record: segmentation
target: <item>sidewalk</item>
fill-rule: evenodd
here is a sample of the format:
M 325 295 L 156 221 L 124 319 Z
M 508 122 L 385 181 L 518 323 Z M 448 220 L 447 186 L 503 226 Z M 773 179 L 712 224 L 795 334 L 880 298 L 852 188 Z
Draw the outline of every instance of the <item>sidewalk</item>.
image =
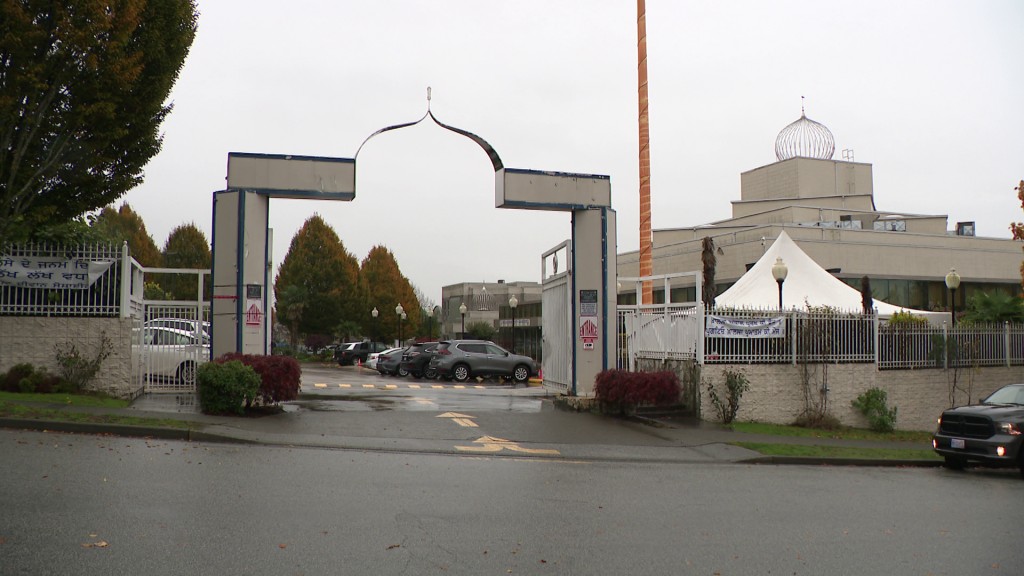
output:
M 598 443 L 575 442 L 555 434 L 543 441 L 513 442 L 493 446 L 510 448 L 487 457 L 538 457 L 564 459 L 635 462 L 722 463 L 886 466 L 939 466 L 941 460 L 899 459 L 867 459 L 789 456 L 768 456 L 731 444 L 738 442 L 891 449 L 931 449 L 930 444 L 752 434 L 733 431 L 716 424 L 689 418 L 664 418 L 651 421 L 647 424 L 582 413 L 565 413 L 550 411 L 550 418 L 578 416 L 570 425 L 587 427 L 580 436 L 600 438 Z M 329 423 L 338 421 L 339 413 L 303 412 L 300 418 L 294 410 L 281 415 L 250 418 L 205 415 L 199 411 L 194 395 L 145 395 L 125 409 L 105 409 L 32 402 L 18 402 L 25 405 L 72 413 L 113 414 L 143 418 L 177 419 L 197 422 L 198 426 L 191 429 L 49 420 L 0 418 L 0 428 L 130 436 L 203 442 L 220 442 L 417 453 L 480 455 L 479 440 L 455 440 L 451 438 L 379 437 L 353 435 Z M 652 439 L 653 445 L 636 445 L 637 435 Z

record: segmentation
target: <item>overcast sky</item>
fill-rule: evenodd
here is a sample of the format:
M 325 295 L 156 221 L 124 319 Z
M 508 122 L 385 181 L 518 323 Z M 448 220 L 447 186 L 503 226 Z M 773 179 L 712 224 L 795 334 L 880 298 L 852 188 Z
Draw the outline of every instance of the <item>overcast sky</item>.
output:
M 352 158 L 364 139 L 381 127 L 419 119 L 426 110 L 426 87 L 433 87 L 432 110 L 441 122 L 475 133 L 491 143 L 507 167 L 610 175 L 620 253 L 639 248 L 636 7 L 635 1 L 348 0 L 199 0 L 199 32 L 172 96 L 174 111 L 164 124 L 164 150 L 147 166 L 145 183 L 125 196 L 161 247 L 173 226 L 193 221 L 210 237 L 212 192 L 223 189 L 229 151 Z M 727 218 L 740 194 L 740 173 L 774 162 L 774 140 L 781 129 L 799 117 L 802 95 L 808 117 L 830 128 L 837 150 L 854 149 L 855 161 L 873 164 L 875 202 L 878 209 L 921 214 L 949 214 L 949 226 L 973 219 L 981 236 L 1009 237 L 1008 223 L 1024 217 L 1013 189 L 1024 176 L 1024 3 L 1017 1 L 728 2 L 647 0 L 653 228 L 691 226 Z M 565 213 L 494 209 L 494 170 L 478 145 L 428 121 L 372 139 L 358 156 L 357 196 L 353 202 L 271 200 L 275 264 L 282 260 L 292 237 L 309 215 L 320 213 L 360 262 L 377 243 L 393 251 L 404 274 L 438 304 L 442 286 L 465 281 L 540 280 L 540 253 L 570 236 L 570 216 Z

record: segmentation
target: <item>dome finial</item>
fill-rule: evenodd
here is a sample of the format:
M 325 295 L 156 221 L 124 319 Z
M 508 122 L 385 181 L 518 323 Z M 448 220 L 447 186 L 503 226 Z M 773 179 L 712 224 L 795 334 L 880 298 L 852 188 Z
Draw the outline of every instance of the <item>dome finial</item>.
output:
M 775 149 L 777 159 L 781 161 L 796 157 L 801 157 L 826 160 L 832 159 L 835 147 L 833 135 L 825 126 L 806 117 L 803 101 L 805 97 L 801 96 L 801 117 L 784 128 L 777 136 Z

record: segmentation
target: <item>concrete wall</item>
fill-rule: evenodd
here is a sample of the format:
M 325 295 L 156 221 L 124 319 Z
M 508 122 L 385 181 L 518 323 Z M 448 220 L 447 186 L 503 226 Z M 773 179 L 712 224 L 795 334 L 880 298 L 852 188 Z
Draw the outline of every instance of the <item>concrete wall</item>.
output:
M 37 368 L 44 367 L 51 373 L 60 374 L 56 358 L 55 344 L 74 344 L 87 358 L 94 358 L 99 350 L 103 332 L 114 346 L 113 353 L 102 363 L 100 371 L 96 377 L 88 386 L 89 390 L 100 391 L 116 397 L 129 398 L 141 394 L 141 384 L 132 385 L 132 320 L 128 318 L 85 318 L 65 317 L 53 318 L 16 316 L 12 317 L 0 317 L 0 373 L 5 372 L 15 365 L 21 363 L 30 363 Z
M 866 419 L 850 402 L 871 388 L 878 387 L 888 393 L 888 407 L 898 407 L 896 427 L 903 430 L 933 430 L 942 411 L 951 407 L 949 390 L 954 371 L 935 369 L 907 370 L 877 370 L 874 364 L 828 364 L 829 412 L 846 425 L 861 428 L 869 426 Z M 700 414 L 705 420 L 717 420 L 717 415 L 708 395 L 707 382 L 712 381 L 718 390 L 724 390 L 725 370 L 744 372 L 750 384 L 750 389 L 741 399 L 737 420 L 781 424 L 792 424 L 804 409 L 804 396 L 800 366 L 786 365 L 707 365 L 703 367 L 700 400 Z M 970 401 L 964 393 L 956 394 L 955 406 L 978 401 L 1005 384 L 1024 381 L 1024 367 L 983 367 L 977 370 L 960 369 L 957 388 L 973 387 Z M 820 386 L 822 365 L 811 365 L 815 370 L 816 381 Z

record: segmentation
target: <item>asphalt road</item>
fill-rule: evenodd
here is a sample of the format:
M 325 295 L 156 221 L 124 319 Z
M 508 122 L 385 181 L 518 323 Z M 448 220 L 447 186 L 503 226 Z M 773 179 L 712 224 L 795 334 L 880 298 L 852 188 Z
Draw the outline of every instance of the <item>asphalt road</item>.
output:
M 398 453 L 152 441 L 145 439 L 0 430 L 0 575 L 233 574 L 264 575 L 377 574 L 866 574 L 1024 574 L 1024 484 L 1015 470 L 951 472 L 941 469 L 900 469 L 712 464 L 627 463 Z

